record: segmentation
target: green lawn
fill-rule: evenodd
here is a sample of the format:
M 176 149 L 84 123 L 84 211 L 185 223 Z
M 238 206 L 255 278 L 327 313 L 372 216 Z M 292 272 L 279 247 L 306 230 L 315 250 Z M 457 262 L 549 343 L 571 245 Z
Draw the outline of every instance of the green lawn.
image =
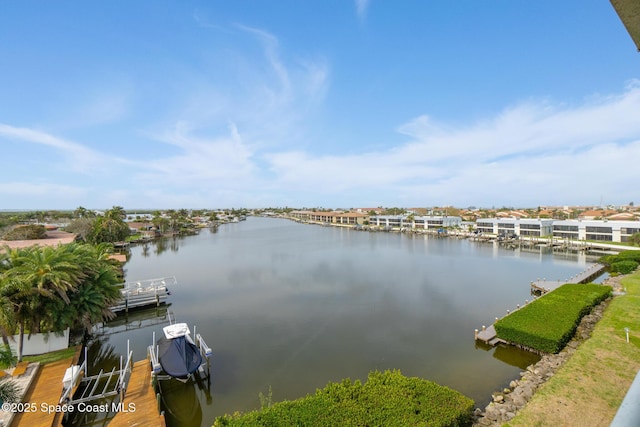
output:
M 615 297 L 606 309 L 603 317 L 596 326 L 590 339 L 581 344 L 569 360 L 550 380 L 540 387 L 530 402 L 507 426 L 586 426 L 609 426 L 631 383 L 640 369 L 640 270 L 622 279 L 622 284 L 627 290 L 627 294 Z M 627 344 L 624 328 L 630 328 L 630 342 Z
M 65 359 L 71 357 L 73 357 L 76 351 L 76 347 L 69 347 L 69 348 L 40 355 L 30 356 L 24 356 L 23 360 L 31 362 L 39 362 L 45 364 Z

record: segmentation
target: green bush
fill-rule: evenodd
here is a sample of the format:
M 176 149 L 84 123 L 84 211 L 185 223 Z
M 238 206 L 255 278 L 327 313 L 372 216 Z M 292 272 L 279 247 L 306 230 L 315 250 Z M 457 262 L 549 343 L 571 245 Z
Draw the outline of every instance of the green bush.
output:
M 634 271 L 638 267 L 639 263 L 635 261 L 631 260 L 625 260 L 612 263 L 610 267 L 613 273 L 628 274 Z
M 4 235 L 4 240 L 10 241 L 21 240 L 28 240 L 41 239 L 46 238 L 46 231 L 44 226 L 40 225 L 23 225 L 16 227 Z
M 546 353 L 558 353 L 573 337 L 582 317 L 590 312 L 593 307 L 608 297 L 611 293 L 611 287 L 595 284 L 566 284 L 496 322 L 495 327 L 498 337 L 507 341 L 525 346 Z
M 627 250 L 614 255 L 606 255 L 600 258 L 600 263 L 606 264 L 610 266 L 616 262 L 625 261 L 634 261 L 640 264 L 640 250 Z
M 627 250 L 629 251 L 624 251 L 616 255 L 616 261 L 629 260 L 635 261 L 640 263 L 640 250 Z
M 324 388 L 311 395 L 292 401 L 283 401 L 261 410 L 243 414 L 226 415 L 215 419 L 214 427 L 229 426 L 267 426 L 271 427 L 288 426 L 328 427 L 339 426 L 432 426 L 450 427 L 470 425 L 474 402 L 460 393 L 448 388 L 423 379 L 405 377 L 398 370 L 370 373 L 366 383 L 346 379 L 339 383 L 330 383 Z
M 21 388 L 16 382 L 6 376 L 5 378 L 0 379 L 0 404 L 5 402 L 10 403 L 19 403 L 21 396 Z
M 17 358 L 12 350 L 9 345 L 2 345 L 0 348 L 0 369 L 4 369 L 15 365 L 17 361 Z

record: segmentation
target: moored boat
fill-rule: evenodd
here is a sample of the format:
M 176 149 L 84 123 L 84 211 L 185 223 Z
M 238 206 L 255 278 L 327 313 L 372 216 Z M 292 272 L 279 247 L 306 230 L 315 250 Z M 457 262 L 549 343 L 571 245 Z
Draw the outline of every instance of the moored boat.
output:
M 206 377 L 209 373 L 209 362 L 212 352 L 200 334 L 195 334 L 193 339 L 187 323 L 176 323 L 163 327 L 164 336 L 160 337 L 153 346 L 149 348 L 153 372 L 159 379 L 172 378 L 186 382 L 198 371 Z

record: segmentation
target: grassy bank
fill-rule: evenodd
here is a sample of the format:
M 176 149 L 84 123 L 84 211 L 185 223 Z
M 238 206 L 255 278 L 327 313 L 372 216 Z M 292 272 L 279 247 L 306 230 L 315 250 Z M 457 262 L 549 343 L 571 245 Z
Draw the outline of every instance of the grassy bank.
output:
M 613 299 L 593 331 L 592 337 L 583 343 L 569 360 L 551 379 L 541 386 L 526 407 L 505 426 L 549 426 L 553 425 L 572 426 L 609 426 L 631 383 L 640 367 L 640 295 L 640 270 L 636 272 L 623 278 L 621 283 L 627 290 L 627 294 Z M 630 327 L 630 343 L 626 342 L 624 327 Z

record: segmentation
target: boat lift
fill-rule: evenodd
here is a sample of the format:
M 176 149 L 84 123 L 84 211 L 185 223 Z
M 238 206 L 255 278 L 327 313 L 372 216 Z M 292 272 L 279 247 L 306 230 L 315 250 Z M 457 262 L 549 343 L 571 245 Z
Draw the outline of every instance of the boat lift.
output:
M 175 277 L 163 277 L 165 278 L 149 279 L 124 283 L 121 290 L 122 296 L 118 303 L 109 308 L 114 312 L 127 312 L 131 309 L 139 307 L 155 305 L 159 306 L 164 303 L 170 293 L 168 287 L 177 285 L 177 281 Z
M 198 333 L 196 333 L 196 327 L 194 324 L 193 331 L 194 342 L 202 357 L 203 363 L 198 367 L 197 371 L 200 376 L 207 378 L 210 376 L 210 359 L 213 354 L 212 350 L 206 343 L 202 336 Z M 153 331 L 152 345 L 149 346 L 147 351 L 151 366 L 152 376 L 157 380 L 164 380 L 172 377 L 169 375 L 159 375 L 163 370 L 159 360 L 159 349 L 156 340 L 155 331 Z M 170 324 L 172 324 L 171 319 L 170 314 L 169 317 Z
M 131 374 L 132 368 L 132 356 L 133 352 L 129 350 L 129 340 L 127 343 L 127 358 L 125 363 L 121 354 L 120 359 L 120 369 L 116 371 L 115 367 L 109 372 L 105 372 L 101 369 L 97 375 L 85 376 L 88 372 L 87 368 L 88 364 L 87 349 L 85 346 L 85 356 L 82 364 L 72 366 L 66 370 L 63 380 L 63 391 L 58 404 L 75 405 L 79 403 L 112 397 L 119 395 L 121 403 L 124 401 L 125 393 Z M 74 397 L 74 394 L 81 385 L 86 386 L 79 397 Z M 97 386 L 106 379 L 106 381 L 101 389 Z

